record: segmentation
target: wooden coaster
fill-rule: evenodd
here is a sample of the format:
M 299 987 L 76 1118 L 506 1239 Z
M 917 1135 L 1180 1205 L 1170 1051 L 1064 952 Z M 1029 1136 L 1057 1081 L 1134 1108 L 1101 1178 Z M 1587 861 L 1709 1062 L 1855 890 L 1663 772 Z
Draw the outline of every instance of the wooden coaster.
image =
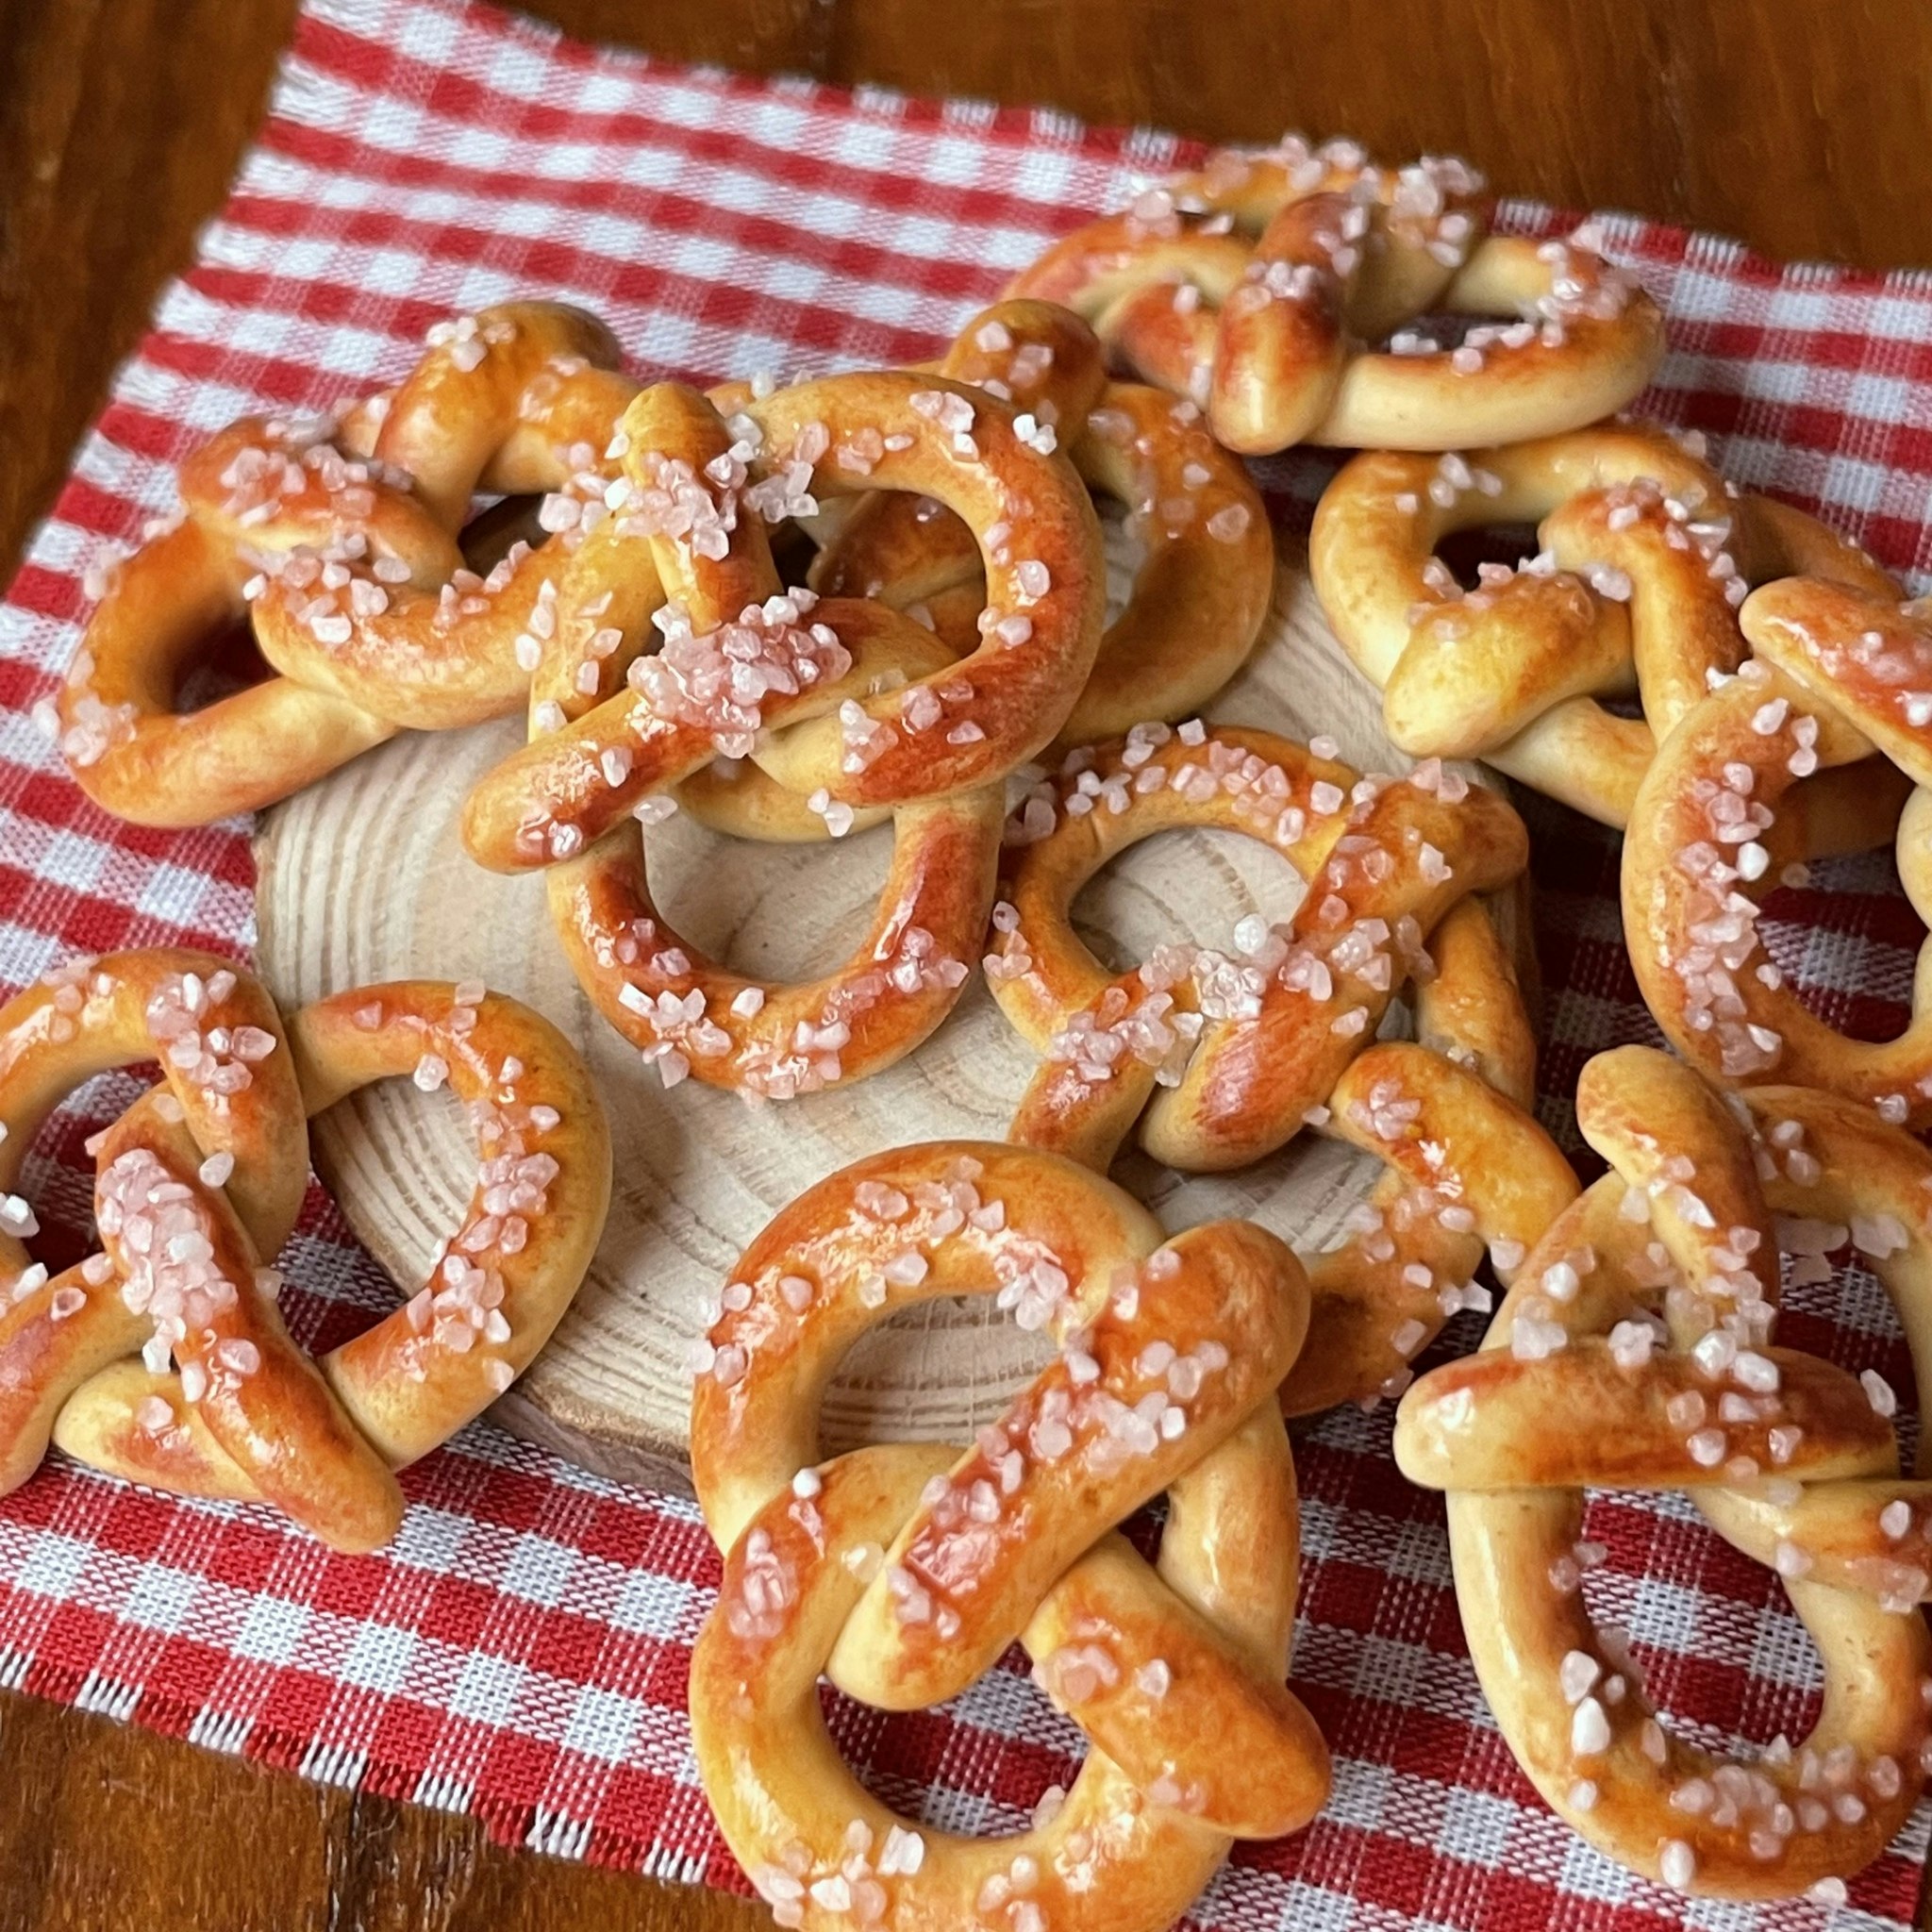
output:
M 408 976 L 480 979 L 542 1011 L 587 1053 L 611 1117 L 617 1167 L 609 1223 L 587 1280 L 546 1351 L 492 1412 L 508 1427 L 610 1475 L 687 1491 L 688 1357 L 701 1303 L 764 1224 L 805 1187 L 880 1147 L 939 1138 L 1000 1139 L 1036 1061 L 974 974 L 954 1015 L 921 1050 L 883 1074 L 762 1108 L 691 1081 L 668 1092 L 581 994 L 552 935 L 541 879 L 487 874 L 461 851 L 458 813 L 471 783 L 523 739 L 520 717 L 461 733 L 401 735 L 268 815 L 257 843 L 259 972 L 285 1008 L 346 987 Z M 886 872 L 890 827 L 824 846 L 761 845 L 718 838 L 679 814 L 649 834 L 653 886 L 669 917 L 694 943 L 747 973 L 803 978 L 842 957 L 864 928 Z M 1040 1364 L 1042 1346 L 981 1300 L 924 1306 L 872 1336 L 848 1358 L 823 1417 L 828 1452 L 868 1440 L 965 1441 Z M 391 1081 L 355 1096 L 314 1124 L 314 1159 L 353 1228 L 394 1278 L 414 1287 L 467 1204 L 475 1158 L 455 1103 Z M 1289 917 L 1302 893 L 1291 867 L 1256 841 L 1213 831 L 1164 833 L 1126 853 L 1082 894 L 1075 921 L 1100 956 L 1122 966 L 1180 938 L 1225 947 L 1241 916 Z M 1271 619 L 1248 666 L 1208 709 L 1211 720 L 1262 726 L 1301 741 L 1325 731 L 1359 770 L 1407 769 L 1383 734 L 1378 697 L 1335 642 L 1296 557 L 1280 564 Z M 1172 1230 L 1222 1215 L 1251 1216 L 1308 1253 L 1333 1233 L 1375 1165 L 1338 1143 L 1305 1134 L 1272 1159 L 1239 1174 L 1187 1178 L 1131 1152 L 1115 1173 Z

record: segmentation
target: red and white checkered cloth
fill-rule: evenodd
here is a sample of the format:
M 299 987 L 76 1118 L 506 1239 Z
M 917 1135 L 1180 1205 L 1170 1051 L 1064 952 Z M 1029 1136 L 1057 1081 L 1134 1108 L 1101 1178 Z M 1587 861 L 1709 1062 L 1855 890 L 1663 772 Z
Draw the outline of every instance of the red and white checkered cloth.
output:
M 189 275 L 170 289 L 0 612 L 0 981 L 9 991 L 73 952 L 179 940 L 241 953 L 252 936 L 250 849 L 240 824 L 178 835 L 126 828 L 88 806 L 26 720 L 75 648 L 88 561 L 173 502 L 175 464 L 195 441 L 246 409 L 321 407 L 405 370 L 432 321 L 516 294 L 560 294 L 609 318 L 640 368 L 698 381 L 756 369 L 889 362 L 928 354 L 1050 238 L 1123 198 L 1137 172 L 1189 158 L 1171 138 L 1085 130 L 1064 117 L 741 79 L 593 51 L 481 8 L 390 0 L 310 0 L 259 141 Z M 404 1476 L 411 1507 L 395 1548 L 365 1559 L 334 1556 L 259 1508 L 185 1506 L 53 1462 L 0 1507 L 0 1680 L 326 1779 L 477 1814 L 503 1839 L 694 1881 L 742 1886 L 696 1785 L 684 1710 L 688 1656 L 718 1570 L 691 1505 L 612 1486 L 479 1424 Z M 1909 1923 L 1926 1848 L 1926 1814 L 1856 1884 L 1846 1909 L 1688 1907 L 1591 1852 L 1535 1799 L 1484 1707 L 1461 1641 L 1439 1501 L 1409 1490 L 1389 1459 L 1387 1410 L 1328 1417 L 1303 1446 L 1307 1577 L 1294 1674 L 1336 1752 L 1333 1800 L 1296 1840 L 1241 1851 L 1188 1923 L 1202 1928 L 1875 1926 Z M 1805 504 L 1919 580 L 1932 565 L 1932 280 L 1774 267 L 1713 239 L 1618 220 L 1608 234 L 1669 308 L 1673 350 L 1649 408 L 1708 431 L 1730 475 Z M 1815 1706 L 1816 1663 L 1776 1585 L 1669 1499 L 1602 1504 L 1592 1525 L 1613 1551 L 1592 1604 L 1631 1627 L 1661 1705 L 1708 1743 L 1806 1725 Z M 1013 1829 L 1047 1783 L 1067 1780 L 1078 1741 L 1010 1662 L 948 1710 L 896 1718 L 839 1705 L 836 1732 L 874 1790 L 937 1827 Z M 1650 1033 L 1619 941 L 1612 840 L 1536 806 L 1547 1000 L 1546 1118 L 1568 1136 L 1568 1094 L 1590 1052 Z M 1883 857 L 1844 866 L 1781 927 L 1787 967 L 1860 1031 L 1898 1025 L 1919 934 Z M 302 1339 L 327 1345 L 393 1293 L 318 1190 L 293 1243 L 288 1309 Z M 90 1204 L 82 1138 L 125 1105 L 131 1086 L 104 1080 L 58 1120 L 26 1171 L 58 1262 L 80 1252 Z M 1857 1274 L 1834 1299 L 1799 1292 L 1785 1335 L 1910 1387 L 1909 1366 L 1882 1296 Z M 1511 225 L 1555 228 L 1551 211 L 1516 205 Z M 1321 464 L 1284 466 L 1304 497 Z

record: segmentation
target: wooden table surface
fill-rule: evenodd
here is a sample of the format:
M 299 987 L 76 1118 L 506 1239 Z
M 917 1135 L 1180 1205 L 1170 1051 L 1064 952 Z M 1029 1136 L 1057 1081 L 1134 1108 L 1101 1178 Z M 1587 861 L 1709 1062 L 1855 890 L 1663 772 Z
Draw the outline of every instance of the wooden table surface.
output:
M 575 32 L 739 67 L 1062 106 L 1096 121 L 1154 123 L 1213 138 L 1267 139 L 1291 126 L 1357 135 L 1391 159 L 1428 148 L 1467 153 L 1506 191 L 1641 212 L 1738 234 L 1767 252 L 1885 266 L 1932 261 L 1931 8 L 1921 0 L 1225 0 L 1215 9 L 1171 0 L 984 0 L 973 8 L 916 0 L 556 0 L 533 8 Z M 0 1692 L 0 1751 L 12 1793 L 0 1811 L 0 1932 L 172 1924 L 209 1932 L 258 1926 L 279 1932 L 719 1931 L 769 1923 L 743 1903 L 493 1847 L 474 1821 L 314 1786 L 108 1721 Z M 217 208 L 291 25 L 294 0 L 0 0 L 0 560 L 10 561 L 50 498 L 115 362 L 134 346 L 161 280 L 188 258 L 194 228 Z

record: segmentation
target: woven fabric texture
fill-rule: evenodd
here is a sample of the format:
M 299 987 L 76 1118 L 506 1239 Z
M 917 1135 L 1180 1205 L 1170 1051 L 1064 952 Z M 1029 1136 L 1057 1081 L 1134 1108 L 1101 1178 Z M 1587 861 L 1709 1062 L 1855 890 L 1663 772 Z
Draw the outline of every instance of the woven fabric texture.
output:
M 253 935 L 248 828 L 233 823 L 177 836 L 124 827 L 85 802 L 26 715 L 64 670 L 88 611 L 87 566 L 174 502 L 175 464 L 198 440 L 246 409 L 323 408 L 404 371 L 434 321 L 517 294 L 560 295 L 606 316 L 640 371 L 691 379 L 890 362 L 927 355 L 1045 242 L 1191 151 L 1167 136 L 1088 130 L 1061 116 L 745 79 L 591 49 L 495 11 L 436 0 L 309 0 L 260 136 L 188 275 L 170 287 L 0 610 L 0 988 L 9 991 L 75 952 L 176 941 L 245 955 Z M 502 1839 L 697 1882 L 743 1888 L 697 1787 L 683 1704 L 690 1646 L 714 1589 L 718 1563 L 691 1505 L 613 1486 L 478 1424 L 403 1477 L 411 1507 L 395 1547 L 366 1559 L 335 1556 L 258 1508 L 181 1505 L 52 1461 L 0 1507 L 0 1681 L 333 1781 L 476 1814 Z M 1838 1908 L 1687 1907 L 1592 1853 L 1538 1802 L 1489 1717 L 1463 1651 L 1439 1500 L 1409 1490 L 1391 1466 L 1388 1407 L 1329 1416 L 1302 1443 L 1307 1574 L 1294 1675 L 1337 1755 L 1333 1801 L 1298 1839 L 1241 1850 L 1187 1923 L 1202 1928 L 1555 1928 L 1891 1926 L 1910 1923 L 1926 1847 L 1925 1813 Z M 1932 279 L 1774 266 L 1713 238 L 1613 218 L 1607 235 L 1668 308 L 1673 351 L 1644 408 L 1706 432 L 1728 475 L 1822 513 L 1922 588 L 1932 566 Z M 1704 1741 L 1771 1738 L 1815 1708 L 1816 1663 L 1774 1578 L 1729 1552 L 1676 1497 L 1599 1504 L 1591 1528 L 1611 1549 L 1591 1605 L 1629 1625 L 1661 1707 Z M 1046 1785 L 1069 1778 L 1078 1740 L 1010 1659 L 955 1707 L 894 1719 L 834 1702 L 836 1734 L 880 1795 L 938 1827 L 1014 1830 Z M 1574 1151 L 1566 1097 L 1590 1053 L 1654 1037 L 1622 953 L 1610 838 L 1534 802 L 1545 984 L 1544 1118 Z M 1881 854 L 1772 904 L 1779 957 L 1841 1024 L 1884 1032 L 1901 1022 L 1920 933 Z M 291 1325 L 322 1347 L 394 1295 L 318 1188 L 287 1259 Z M 58 1263 L 83 1251 L 91 1169 L 80 1145 L 135 1090 L 114 1078 L 90 1087 L 42 1138 L 25 1175 Z M 1785 1336 L 1910 1388 L 1908 1362 L 1881 1293 L 1857 1273 L 1794 1297 Z M 1304 521 L 1326 463 L 1299 458 L 1272 468 L 1284 521 Z M 1505 224 L 1536 232 L 1568 226 L 1551 209 L 1508 204 Z

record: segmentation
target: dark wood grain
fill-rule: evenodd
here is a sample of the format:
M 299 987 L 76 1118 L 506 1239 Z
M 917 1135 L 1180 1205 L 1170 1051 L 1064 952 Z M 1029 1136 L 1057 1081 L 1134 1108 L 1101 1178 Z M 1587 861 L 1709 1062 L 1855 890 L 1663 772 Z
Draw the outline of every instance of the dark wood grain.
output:
M 0 1762 L 5 1766 L 8 1799 L 0 1806 L 0 1927 L 6 1932 L 88 1932 L 168 1925 L 192 1932 L 744 1932 L 770 1920 L 749 1902 L 499 1847 L 472 1820 L 368 1795 L 351 1795 L 105 1719 L 0 1692 Z
M 259 119 L 277 51 L 291 28 L 294 0 L 0 0 L 0 556 L 9 563 L 64 473 L 71 448 L 96 409 L 109 371 L 137 343 L 161 281 L 187 259 L 195 229 L 217 209 L 246 138 Z
M 1209 138 L 1269 139 L 1286 127 L 1355 134 L 1390 158 L 1429 149 L 1467 153 L 1506 191 L 1640 212 L 1738 234 L 1766 252 L 1885 266 L 1932 261 L 1932 151 L 1925 139 L 1932 10 L 1923 0 L 982 0 L 974 8 L 914 0 L 555 0 L 535 8 L 575 32 L 742 68 L 1059 106 L 1096 121 L 1154 123 Z M 0 1812 L 0 1932 L 156 1924 L 305 1932 L 722 1931 L 765 1923 L 744 1904 L 498 1849 L 472 1821 L 319 1788 L 100 1719 L 0 1694 L 0 1752 L 11 1787 Z M 263 99 L 295 0 L 0 0 L 0 562 L 9 563 L 53 491 L 117 360 L 135 345 L 162 278 L 187 259 L 195 227 L 215 211 Z
M 1736 234 L 1769 254 L 1893 266 L 1932 261 L 1926 76 L 1932 66 L 1932 9 L 1918 0 L 987 0 L 975 7 L 932 5 L 930 0 L 549 0 L 531 8 L 588 36 L 645 43 L 667 56 L 1018 103 L 1047 101 L 1095 122 L 1155 124 L 1210 139 L 1270 140 L 1287 128 L 1355 135 L 1390 158 L 1427 149 L 1466 154 L 1506 190 L 1575 206 L 1618 208 Z

